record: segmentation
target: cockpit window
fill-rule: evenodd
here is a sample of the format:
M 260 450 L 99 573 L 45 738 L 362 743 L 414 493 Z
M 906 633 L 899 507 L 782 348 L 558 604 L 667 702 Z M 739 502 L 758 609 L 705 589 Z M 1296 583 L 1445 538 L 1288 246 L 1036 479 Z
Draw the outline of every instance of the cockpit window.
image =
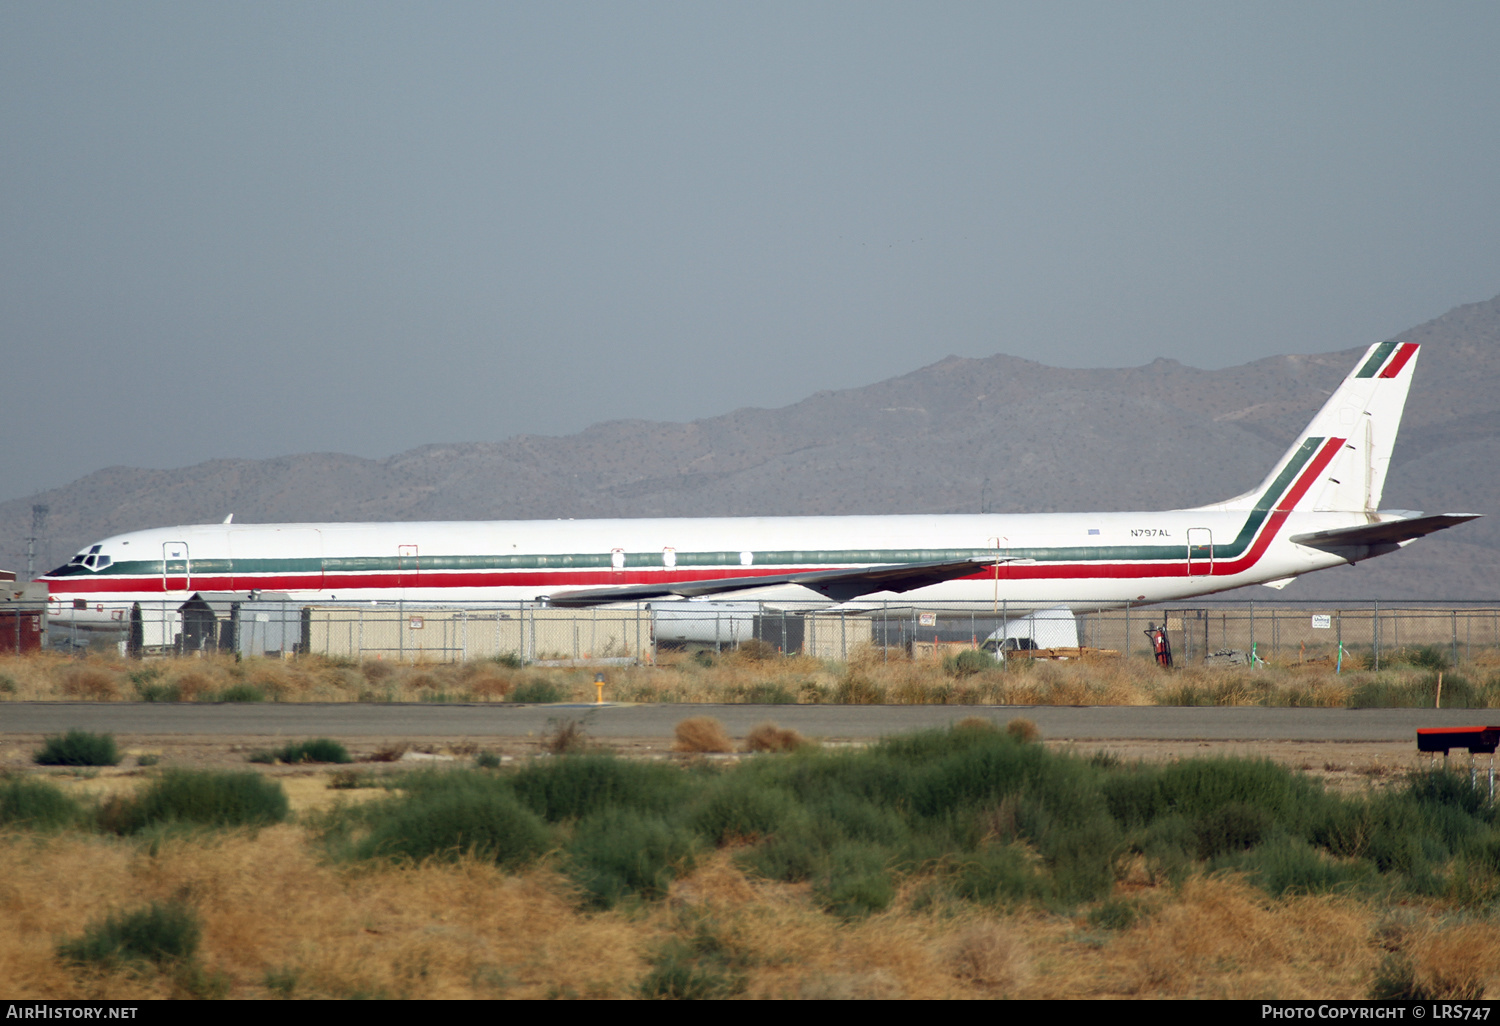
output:
M 88 550 L 89 554 L 95 554 L 99 553 L 102 547 L 102 543 L 94 545 Z
M 83 561 L 85 566 L 93 570 L 96 566 L 97 555 L 89 555 Z
M 68 565 L 72 566 L 79 565 L 83 565 L 85 561 L 86 555 L 85 553 L 79 553 L 70 560 Z
M 104 555 L 99 555 L 97 563 L 97 568 L 102 569 L 110 565 L 112 561 L 111 557 Z

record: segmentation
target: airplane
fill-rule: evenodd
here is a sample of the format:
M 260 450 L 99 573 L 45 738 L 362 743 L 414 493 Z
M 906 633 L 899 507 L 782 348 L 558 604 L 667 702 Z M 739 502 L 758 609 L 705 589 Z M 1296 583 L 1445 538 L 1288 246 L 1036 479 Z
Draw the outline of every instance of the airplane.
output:
M 1424 514 L 1378 508 L 1420 345 L 1390 341 L 1372 345 L 1258 487 L 1223 502 L 1174 512 L 770 517 L 462 522 L 234 524 L 176 526 L 121 534 L 91 545 L 45 576 L 51 616 L 81 627 L 119 625 L 133 603 L 174 608 L 196 592 L 280 593 L 295 602 L 359 601 L 455 604 L 517 600 L 568 608 L 736 594 L 741 599 L 855 604 L 1004 601 L 1010 609 L 1069 607 L 1076 612 L 1183 599 L 1255 584 L 1281 587 L 1300 575 L 1389 553 L 1426 535 L 1476 518 L 1477 514 Z

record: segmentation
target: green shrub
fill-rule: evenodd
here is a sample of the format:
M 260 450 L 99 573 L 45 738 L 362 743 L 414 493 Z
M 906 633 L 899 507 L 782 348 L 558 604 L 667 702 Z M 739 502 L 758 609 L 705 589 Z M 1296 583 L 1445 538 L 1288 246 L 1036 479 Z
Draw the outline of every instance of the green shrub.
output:
M 760 682 L 735 689 L 735 701 L 749 704 L 796 704 L 798 698 L 780 683 L 770 682 Z
M 183 770 L 168 770 L 133 799 L 117 800 L 100 810 L 104 826 L 120 834 L 134 833 L 156 824 L 181 823 L 217 827 L 261 826 L 283 821 L 289 812 L 287 798 L 279 783 L 253 772 L 235 773 Z
M 1135 902 L 1119 899 L 1113 899 L 1105 902 L 1089 912 L 1087 919 L 1090 925 L 1097 929 L 1115 931 L 1127 930 L 1142 918 L 1142 910 Z
M 1195 826 L 1198 843 L 1198 857 L 1205 861 L 1230 853 L 1247 850 L 1259 844 L 1271 825 L 1271 817 L 1264 809 L 1239 802 L 1231 802 L 1200 816 Z
M 247 760 L 258 764 L 271 764 L 279 761 L 288 764 L 346 764 L 354 761 L 342 744 L 330 739 L 323 738 L 297 743 L 290 743 L 277 750 L 262 750 L 252 753 Z
M 255 685 L 243 682 L 231 686 L 220 692 L 215 696 L 214 700 L 219 702 L 236 703 L 245 703 L 264 702 L 268 697 L 264 689 Z
M 688 1000 L 722 999 L 735 997 L 746 989 L 748 980 L 744 970 L 749 963 L 729 937 L 719 930 L 713 920 L 705 917 L 696 923 L 691 934 L 685 938 L 671 938 L 651 958 L 652 969 L 640 982 L 638 990 L 642 998 Z
M 1247 872 L 1250 879 L 1272 896 L 1278 897 L 1288 894 L 1318 894 L 1345 888 L 1359 881 L 1365 873 L 1359 864 L 1335 863 L 1321 856 L 1318 852 L 1301 841 L 1285 838 L 1280 838 L 1268 842 L 1230 861 L 1232 868 Z
M 355 849 L 357 858 L 382 858 L 416 862 L 429 858 L 450 860 L 467 855 L 510 868 L 521 866 L 544 853 L 551 837 L 545 825 L 502 787 L 461 786 L 419 790 L 399 799 L 363 810 L 373 829 Z
M 520 684 L 511 692 L 510 701 L 514 703 L 533 704 L 549 704 L 564 702 L 565 696 L 561 689 L 550 681 L 539 679 L 535 679 Z
M 584 891 L 587 905 L 608 909 L 630 896 L 653 899 L 664 897 L 674 876 L 691 866 L 695 845 L 690 831 L 673 825 L 662 817 L 630 809 L 607 809 L 580 820 L 568 849 L 568 872 Z
M 135 691 L 141 698 L 142 702 L 181 702 L 183 695 L 181 688 L 174 684 L 146 684 L 140 681 L 135 687 Z
M 1417 681 L 1393 681 L 1379 678 L 1362 683 L 1351 692 L 1348 702 L 1349 708 L 1431 708 L 1438 704 L 1437 673 L 1432 673 Z M 1486 708 L 1488 703 L 1484 690 L 1476 687 L 1466 678 L 1457 674 L 1443 674 L 1441 708 Z
M 50 783 L 17 777 L 0 780 L 0 826 L 17 826 L 35 829 L 54 829 L 66 826 L 78 819 L 82 810 L 77 802 Z
M 777 832 L 801 811 L 795 799 L 784 790 L 766 786 L 742 773 L 735 772 L 725 775 L 713 784 L 709 792 L 700 802 L 693 819 L 694 826 L 713 843 L 720 844 L 735 840 L 752 840 Z
M 525 805 L 551 823 L 581 817 L 606 808 L 625 808 L 666 813 L 685 800 L 690 787 L 689 778 L 675 766 L 625 760 L 609 755 L 582 755 L 567 758 L 532 762 L 509 779 L 515 794 Z
M 160 965 L 187 961 L 196 951 L 201 933 L 197 915 L 189 908 L 177 902 L 152 903 L 146 908 L 127 913 L 110 914 L 103 921 L 90 924 L 81 937 L 59 943 L 56 953 L 65 961 L 82 965 L 92 964 L 108 968 L 130 962 L 147 961 Z
M 732 998 L 742 993 L 747 985 L 747 977 L 710 959 L 699 958 L 690 945 L 678 939 L 665 945 L 652 959 L 652 968 L 637 986 L 641 997 L 648 999 L 679 1000 L 707 1000 Z
M 1047 897 L 1050 893 L 1048 882 L 1038 871 L 1028 853 L 1020 847 L 1008 845 L 986 848 L 961 862 L 953 874 L 950 885 L 954 894 L 968 900 L 994 905 L 1004 905 Z
M 943 658 L 943 672 L 949 676 L 963 678 L 996 668 L 1000 665 L 990 653 L 981 649 L 969 649 Z
M 482 752 L 475 756 L 475 763 L 477 767 L 484 769 L 499 769 L 502 763 L 501 757 L 497 754 L 492 752 Z
M 827 853 L 820 872 L 814 877 L 814 895 L 828 912 L 846 919 L 858 918 L 886 909 L 895 897 L 895 887 L 887 867 L 885 850 L 876 845 L 851 842 L 834 848 Z
M 524 664 L 520 655 L 516 653 L 508 652 L 498 654 L 490 657 L 490 661 L 498 665 L 513 669 L 520 669 Z
M 1451 650 L 1449 646 L 1441 645 L 1428 645 L 1403 649 L 1392 655 L 1387 655 L 1383 658 L 1392 665 L 1404 664 L 1414 667 L 1439 671 L 1451 669 L 1452 665 L 1450 658 Z
M 70 730 L 66 735 L 45 737 L 43 748 L 34 753 L 33 761 L 41 765 L 87 766 L 116 766 L 121 758 L 113 736 L 109 734 L 99 734 L 78 730 Z

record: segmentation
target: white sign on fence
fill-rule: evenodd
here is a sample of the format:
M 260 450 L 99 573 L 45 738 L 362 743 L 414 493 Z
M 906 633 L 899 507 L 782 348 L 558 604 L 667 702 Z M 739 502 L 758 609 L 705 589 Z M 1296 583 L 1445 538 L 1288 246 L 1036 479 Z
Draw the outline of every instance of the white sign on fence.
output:
M 1331 614 L 1315 614 L 1311 616 L 1311 627 L 1315 629 L 1330 629 L 1332 626 L 1332 618 Z

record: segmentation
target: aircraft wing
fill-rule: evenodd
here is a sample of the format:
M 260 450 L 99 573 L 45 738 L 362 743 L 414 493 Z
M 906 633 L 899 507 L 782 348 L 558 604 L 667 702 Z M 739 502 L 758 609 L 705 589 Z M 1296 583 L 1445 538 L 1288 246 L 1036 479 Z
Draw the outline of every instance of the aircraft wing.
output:
M 816 591 L 840 603 L 870 593 L 882 591 L 904 592 L 972 574 L 997 562 L 992 556 L 959 560 L 881 565 L 869 567 L 797 573 L 731 577 L 719 579 L 572 590 L 551 594 L 549 605 L 560 607 L 582 607 L 666 597 L 691 598 L 793 583 Z
M 1481 514 L 1434 514 L 1414 516 L 1410 518 L 1295 535 L 1289 537 L 1292 542 L 1321 550 L 1341 553 L 1349 549 L 1369 548 L 1372 555 L 1390 551 L 1423 536 L 1478 518 Z

